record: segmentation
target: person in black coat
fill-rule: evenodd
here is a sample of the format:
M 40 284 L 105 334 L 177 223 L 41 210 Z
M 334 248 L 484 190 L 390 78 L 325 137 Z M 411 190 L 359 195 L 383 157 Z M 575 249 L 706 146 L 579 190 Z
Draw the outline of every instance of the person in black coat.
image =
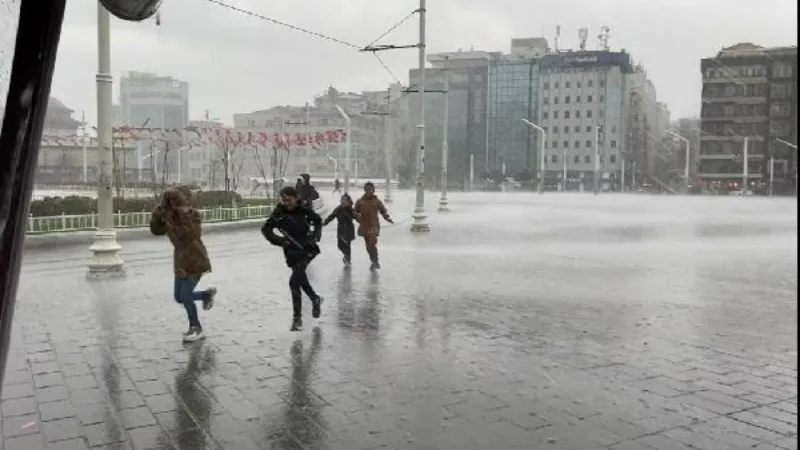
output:
M 319 318 L 321 314 L 321 304 L 323 300 L 313 289 L 308 279 L 306 270 L 311 261 L 321 252 L 317 243 L 321 240 L 322 222 L 321 217 L 311 209 L 302 205 L 299 194 L 294 187 L 285 187 L 280 192 L 281 204 L 277 205 L 273 212 L 262 227 L 261 231 L 265 238 L 273 245 L 282 247 L 287 265 L 292 271 L 289 282 L 293 306 L 293 318 L 291 331 L 302 331 L 302 292 L 305 292 L 312 302 L 312 318 Z
M 302 173 L 298 179 L 297 190 L 302 205 L 312 209 L 313 201 L 319 199 L 320 195 L 310 181 L 310 175 L 306 173 Z
M 349 266 L 351 262 L 351 243 L 355 238 L 355 229 L 354 224 L 355 218 L 355 214 L 353 210 L 353 202 L 351 198 L 348 194 L 342 194 L 340 203 L 324 221 L 322 225 L 327 225 L 336 218 L 337 222 L 337 245 L 343 256 L 343 261 L 346 266 Z

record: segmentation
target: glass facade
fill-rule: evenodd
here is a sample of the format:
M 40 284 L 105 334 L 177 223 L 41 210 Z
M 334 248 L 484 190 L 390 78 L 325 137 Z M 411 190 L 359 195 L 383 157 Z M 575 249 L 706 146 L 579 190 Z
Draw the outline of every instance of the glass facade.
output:
M 492 62 L 490 73 L 490 116 L 491 120 L 490 141 L 490 169 L 501 170 L 504 162 L 507 174 L 511 176 L 525 169 L 538 171 L 539 134 L 520 119 L 527 119 L 534 123 L 538 123 L 538 111 L 537 111 L 539 75 L 537 60 L 528 58 L 527 60 L 496 60 Z
M 488 74 L 486 62 L 481 65 L 464 66 L 447 69 L 449 80 L 448 157 L 448 184 L 454 188 L 462 188 L 468 184 L 470 155 L 474 155 L 475 180 L 480 179 L 486 155 L 487 111 L 486 103 Z M 442 92 L 426 92 L 426 135 L 425 174 L 427 186 L 439 186 L 441 171 L 441 158 L 444 96 Z M 439 68 L 426 69 L 426 89 L 432 91 L 444 91 L 444 70 Z M 409 98 L 409 118 L 413 134 L 412 141 L 417 142 L 415 125 L 419 123 L 419 94 L 411 94 Z M 418 79 L 418 70 L 411 70 L 409 80 L 412 87 L 416 90 Z

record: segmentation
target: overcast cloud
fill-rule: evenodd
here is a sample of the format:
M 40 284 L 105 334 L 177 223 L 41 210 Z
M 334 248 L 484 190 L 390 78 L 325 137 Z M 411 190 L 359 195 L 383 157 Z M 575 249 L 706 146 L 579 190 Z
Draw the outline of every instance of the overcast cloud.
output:
M 745 41 L 767 46 L 797 44 L 797 3 L 793 0 L 558 0 L 547 1 L 513 0 L 428 0 L 428 52 L 437 52 L 471 48 L 508 52 L 511 37 L 546 36 L 552 45 L 556 23 L 562 26 L 561 47 L 577 47 L 578 27 L 589 27 L 589 48 L 594 48 L 600 27 L 607 24 L 611 29 L 611 49 L 627 49 L 637 61 L 643 63 L 656 86 L 660 100 L 668 104 L 674 117 L 699 114 L 700 86 L 699 59 L 716 53 L 721 47 Z M 112 19 L 112 71 L 115 79 L 114 96 L 118 95 L 118 77 L 127 70 L 149 71 L 186 80 L 190 85 L 190 118 L 200 119 L 207 108 L 213 116 L 231 124 L 233 114 L 267 108 L 279 104 L 303 104 L 330 85 L 352 91 L 384 89 L 393 79 L 372 56 L 215 5 L 205 0 L 165 0 L 160 28 L 152 21 L 135 24 Z M 416 0 L 223 0 L 230 4 L 361 45 L 365 45 L 418 6 Z M 77 0 L 68 2 L 52 93 L 78 113 L 85 109 L 89 122 L 95 122 L 96 12 L 95 1 Z M 405 84 L 408 78 L 408 69 L 416 66 L 416 49 L 381 52 L 385 61 Z M 417 41 L 418 25 L 414 17 L 380 43 L 412 44 Z

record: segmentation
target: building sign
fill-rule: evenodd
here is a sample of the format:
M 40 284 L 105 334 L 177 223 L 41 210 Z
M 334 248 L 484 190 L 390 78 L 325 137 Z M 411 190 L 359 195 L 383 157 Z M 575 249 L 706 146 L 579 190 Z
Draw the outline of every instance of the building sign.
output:
M 540 60 L 540 65 L 542 69 L 555 69 L 594 66 L 619 66 L 624 73 L 631 73 L 633 69 L 629 55 L 624 52 L 595 51 L 591 52 L 569 52 L 544 55 Z

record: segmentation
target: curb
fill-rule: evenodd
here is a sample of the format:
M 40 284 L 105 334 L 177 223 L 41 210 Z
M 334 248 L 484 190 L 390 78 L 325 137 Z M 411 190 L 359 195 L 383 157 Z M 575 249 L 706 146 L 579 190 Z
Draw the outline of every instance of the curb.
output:
M 26 235 L 23 246 L 23 250 L 45 250 L 59 248 L 83 246 L 88 247 L 93 242 L 94 231 L 71 232 L 35 235 Z M 263 218 L 203 224 L 203 234 L 209 234 L 246 229 L 259 228 L 267 218 Z M 134 228 L 132 229 L 117 229 L 117 240 L 121 242 L 153 239 L 153 240 L 161 238 L 150 233 L 149 228 Z

